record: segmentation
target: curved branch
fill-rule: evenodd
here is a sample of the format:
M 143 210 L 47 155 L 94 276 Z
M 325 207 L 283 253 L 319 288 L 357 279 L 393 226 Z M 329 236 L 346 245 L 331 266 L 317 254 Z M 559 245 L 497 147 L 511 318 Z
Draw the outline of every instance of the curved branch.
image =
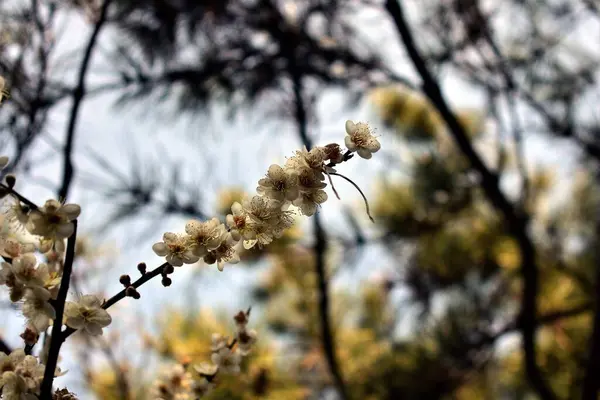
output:
M 491 172 L 471 144 L 467 134 L 455 115 L 448 105 L 437 82 L 429 70 L 414 41 L 413 36 L 398 0 L 386 0 L 385 7 L 392 18 L 413 65 L 422 79 L 422 90 L 436 108 L 444 120 L 460 150 L 469 161 L 473 169 L 480 175 L 482 189 L 489 200 L 504 217 L 511 233 L 517 241 L 522 257 L 521 273 L 523 278 L 523 292 L 519 321 L 523 338 L 522 343 L 525 361 L 526 374 L 533 388 L 542 399 L 555 399 L 554 394 L 544 379 L 541 371 L 536 362 L 536 300 L 538 292 L 538 267 L 536 262 L 535 249 L 527 231 L 528 219 L 525 215 L 521 215 L 516 211 L 500 189 L 498 176 Z
M 58 198 L 62 200 L 66 199 L 70 189 L 74 174 L 72 155 L 76 125 L 81 104 L 86 93 L 85 78 L 91 61 L 91 57 L 100 32 L 107 19 L 107 10 L 112 0 L 105 0 L 100 10 L 100 13 L 86 47 L 84 55 L 79 69 L 77 85 L 73 93 L 73 102 L 70 113 L 63 153 L 63 174 L 61 187 L 58 191 Z

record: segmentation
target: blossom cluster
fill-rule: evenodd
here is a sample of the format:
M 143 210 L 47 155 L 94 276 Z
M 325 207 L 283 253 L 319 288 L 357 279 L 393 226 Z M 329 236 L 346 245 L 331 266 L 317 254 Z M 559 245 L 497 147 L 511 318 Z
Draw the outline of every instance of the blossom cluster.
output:
M 214 333 L 212 337 L 211 353 L 211 362 L 204 362 L 193 365 L 176 364 L 166 367 L 154 383 L 152 389 L 152 398 L 158 400 L 197 400 L 209 393 L 217 385 L 217 374 L 228 374 L 235 375 L 240 373 L 240 365 L 243 357 L 249 355 L 256 341 L 257 333 L 247 327 L 250 310 L 239 312 L 234 318 L 237 328 L 236 337 L 232 340 L 227 336 Z
M 225 263 L 235 264 L 240 261 L 239 253 L 242 248 L 249 249 L 255 246 L 264 247 L 283 235 L 284 231 L 292 226 L 297 213 L 307 216 L 313 216 L 320 205 L 327 201 L 329 195 L 323 190 L 327 187 L 326 178 L 331 184 L 331 175 L 337 175 L 334 166 L 350 159 L 354 151 L 363 159 L 370 159 L 380 148 L 380 144 L 366 123 L 347 121 L 345 126 L 347 135 L 345 139 L 346 149 L 345 153 L 338 144 L 332 143 L 325 146 L 299 150 L 282 165 L 273 164 L 269 168 L 265 177 L 258 181 L 257 194 L 233 204 L 224 224 L 216 218 L 207 221 L 191 220 L 185 225 L 185 233 L 166 232 L 163 236 L 163 240 L 153 245 L 154 252 L 173 266 L 196 263 L 201 259 L 208 264 L 217 264 L 219 270 L 223 270 Z
M 45 368 L 43 364 L 39 363 L 37 358 L 33 356 L 25 354 L 24 350 L 19 349 L 8 354 L 0 353 L 0 392 L 3 399 L 37 400 L 44 374 Z
M 9 290 L 11 302 L 22 302 L 22 312 L 27 321 L 27 327 L 30 332 L 41 333 L 45 331 L 56 317 L 56 311 L 51 303 L 56 300 L 62 276 L 63 261 L 62 256 L 65 250 L 64 240 L 70 237 L 74 231 L 73 221 L 79 216 L 81 209 L 77 204 L 62 204 L 55 200 L 48 200 L 42 207 L 33 209 L 29 206 L 23 205 L 19 198 L 11 194 L 7 194 L 9 206 L 9 210 L 3 218 L 9 221 L 2 221 L 6 224 L 16 223 L 27 232 L 19 232 L 14 229 L 4 230 L 0 235 L 0 253 L 5 261 L 0 264 L 0 285 L 5 285 Z M 74 329 L 87 328 L 86 331 L 93 334 L 102 333 L 100 328 L 110 324 L 110 316 L 100 308 L 100 301 L 94 295 L 83 296 L 82 304 L 70 302 L 66 303 L 66 324 Z M 40 263 L 34 251 L 44 254 L 46 261 Z M 37 335 L 28 335 L 37 339 Z
M 74 204 L 65 204 L 53 199 L 48 200 L 40 208 L 13 190 L 16 180 L 14 175 L 8 173 L 0 187 L 0 197 L 4 209 L 0 217 L 0 255 L 3 260 L 0 264 L 0 286 L 4 286 L 8 289 L 10 301 L 19 304 L 27 325 L 21 337 L 29 351 L 38 340 L 40 335 L 45 333 L 57 317 L 56 304 L 65 265 L 65 241 L 75 233 L 75 222 L 81 211 L 80 205 Z M 0 354 L 0 392 L 5 399 L 36 399 L 44 376 L 45 367 L 37 358 L 20 349 L 13 351 L 10 355 Z M 81 330 L 93 335 L 102 334 L 102 328 L 108 325 L 111 320 L 107 312 L 101 308 L 100 300 L 96 296 L 88 295 L 82 297 L 79 302 L 65 302 L 65 324 L 72 329 Z M 9 159 L 3 155 L 0 159 L 0 170 L 9 165 Z M 67 392 L 63 388 L 61 395 L 64 399 Z M 43 262 L 39 261 L 37 253 L 43 256 Z

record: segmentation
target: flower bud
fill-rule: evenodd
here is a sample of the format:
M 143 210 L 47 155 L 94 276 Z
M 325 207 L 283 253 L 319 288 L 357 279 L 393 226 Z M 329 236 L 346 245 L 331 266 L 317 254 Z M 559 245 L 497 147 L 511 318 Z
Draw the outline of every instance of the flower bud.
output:
M 38 340 L 39 336 L 39 334 L 34 330 L 28 327 L 27 327 L 23 333 L 19 336 L 24 340 L 25 345 L 32 346 L 36 344 Z
M 163 270 L 165 275 L 166 275 L 170 274 L 174 272 L 174 267 L 171 265 L 169 264 L 165 266 L 164 270 Z
M 143 275 L 146 273 L 147 266 L 146 265 L 144 262 L 140 262 L 137 266 L 138 271 Z
M 119 279 L 119 282 L 125 286 L 125 287 L 129 287 L 131 284 L 131 280 L 130 276 L 125 274 L 126 275 L 121 275 Z
M 164 275 L 161 282 L 164 287 L 167 287 L 171 285 L 172 284 L 172 280 L 169 278 L 165 276 Z
M 5 178 L 5 181 L 8 187 L 12 189 L 15 186 L 16 182 L 16 176 L 13 174 L 7 174 Z
M 139 299 L 141 296 L 133 286 L 130 286 L 126 289 L 126 293 L 125 293 L 127 297 L 131 297 L 135 299 Z

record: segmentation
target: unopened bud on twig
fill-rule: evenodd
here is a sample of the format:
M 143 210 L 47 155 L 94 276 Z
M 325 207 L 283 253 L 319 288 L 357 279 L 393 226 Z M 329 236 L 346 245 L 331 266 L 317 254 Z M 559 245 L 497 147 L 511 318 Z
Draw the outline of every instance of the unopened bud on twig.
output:
M 129 286 L 126 290 L 126 292 L 125 292 L 127 297 L 131 297 L 135 299 L 139 299 L 141 296 L 133 286 Z

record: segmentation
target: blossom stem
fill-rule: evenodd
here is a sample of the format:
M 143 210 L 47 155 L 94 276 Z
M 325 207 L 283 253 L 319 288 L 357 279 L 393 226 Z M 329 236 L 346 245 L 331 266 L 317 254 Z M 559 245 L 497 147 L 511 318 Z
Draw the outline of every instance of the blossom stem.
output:
M 369 218 L 373 223 L 375 222 L 370 212 L 370 209 L 368 201 L 366 197 L 358 185 L 355 183 L 349 178 L 341 174 L 332 172 L 331 171 L 330 175 L 338 176 L 344 179 L 350 183 L 358 190 L 362 197 L 365 203 L 366 211 L 367 214 Z
M 74 229 L 73 234 L 69 237 L 67 245 L 65 261 L 60 287 L 54 307 L 55 307 L 56 317 L 53 322 L 50 346 L 43 379 L 40 391 L 40 400 L 52 400 L 52 385 L 54 377 L 61 345 L 64 341 L 64 337 L 61 333 L 65 304 L 69 288 L 70 281 L 75 253 L 76 238 L 77 232 L 77 220 L 73 220 Z
M 151 271 L 144 274 L 137 280 L 130 285 L 136 289 L 155 277 L 162 275 L 162 274 L 166 267 L 170 265 L 167 261 Z M 102 306 L 103 309 L 107 309 L 126 297 L 126 290 L 128 289 L 124 289 L 119 292 L 107 300 Z M 69 336 L 77 331 L 77 330 L 69 327 L 62 332 L 62 341 L 66 340 Z

